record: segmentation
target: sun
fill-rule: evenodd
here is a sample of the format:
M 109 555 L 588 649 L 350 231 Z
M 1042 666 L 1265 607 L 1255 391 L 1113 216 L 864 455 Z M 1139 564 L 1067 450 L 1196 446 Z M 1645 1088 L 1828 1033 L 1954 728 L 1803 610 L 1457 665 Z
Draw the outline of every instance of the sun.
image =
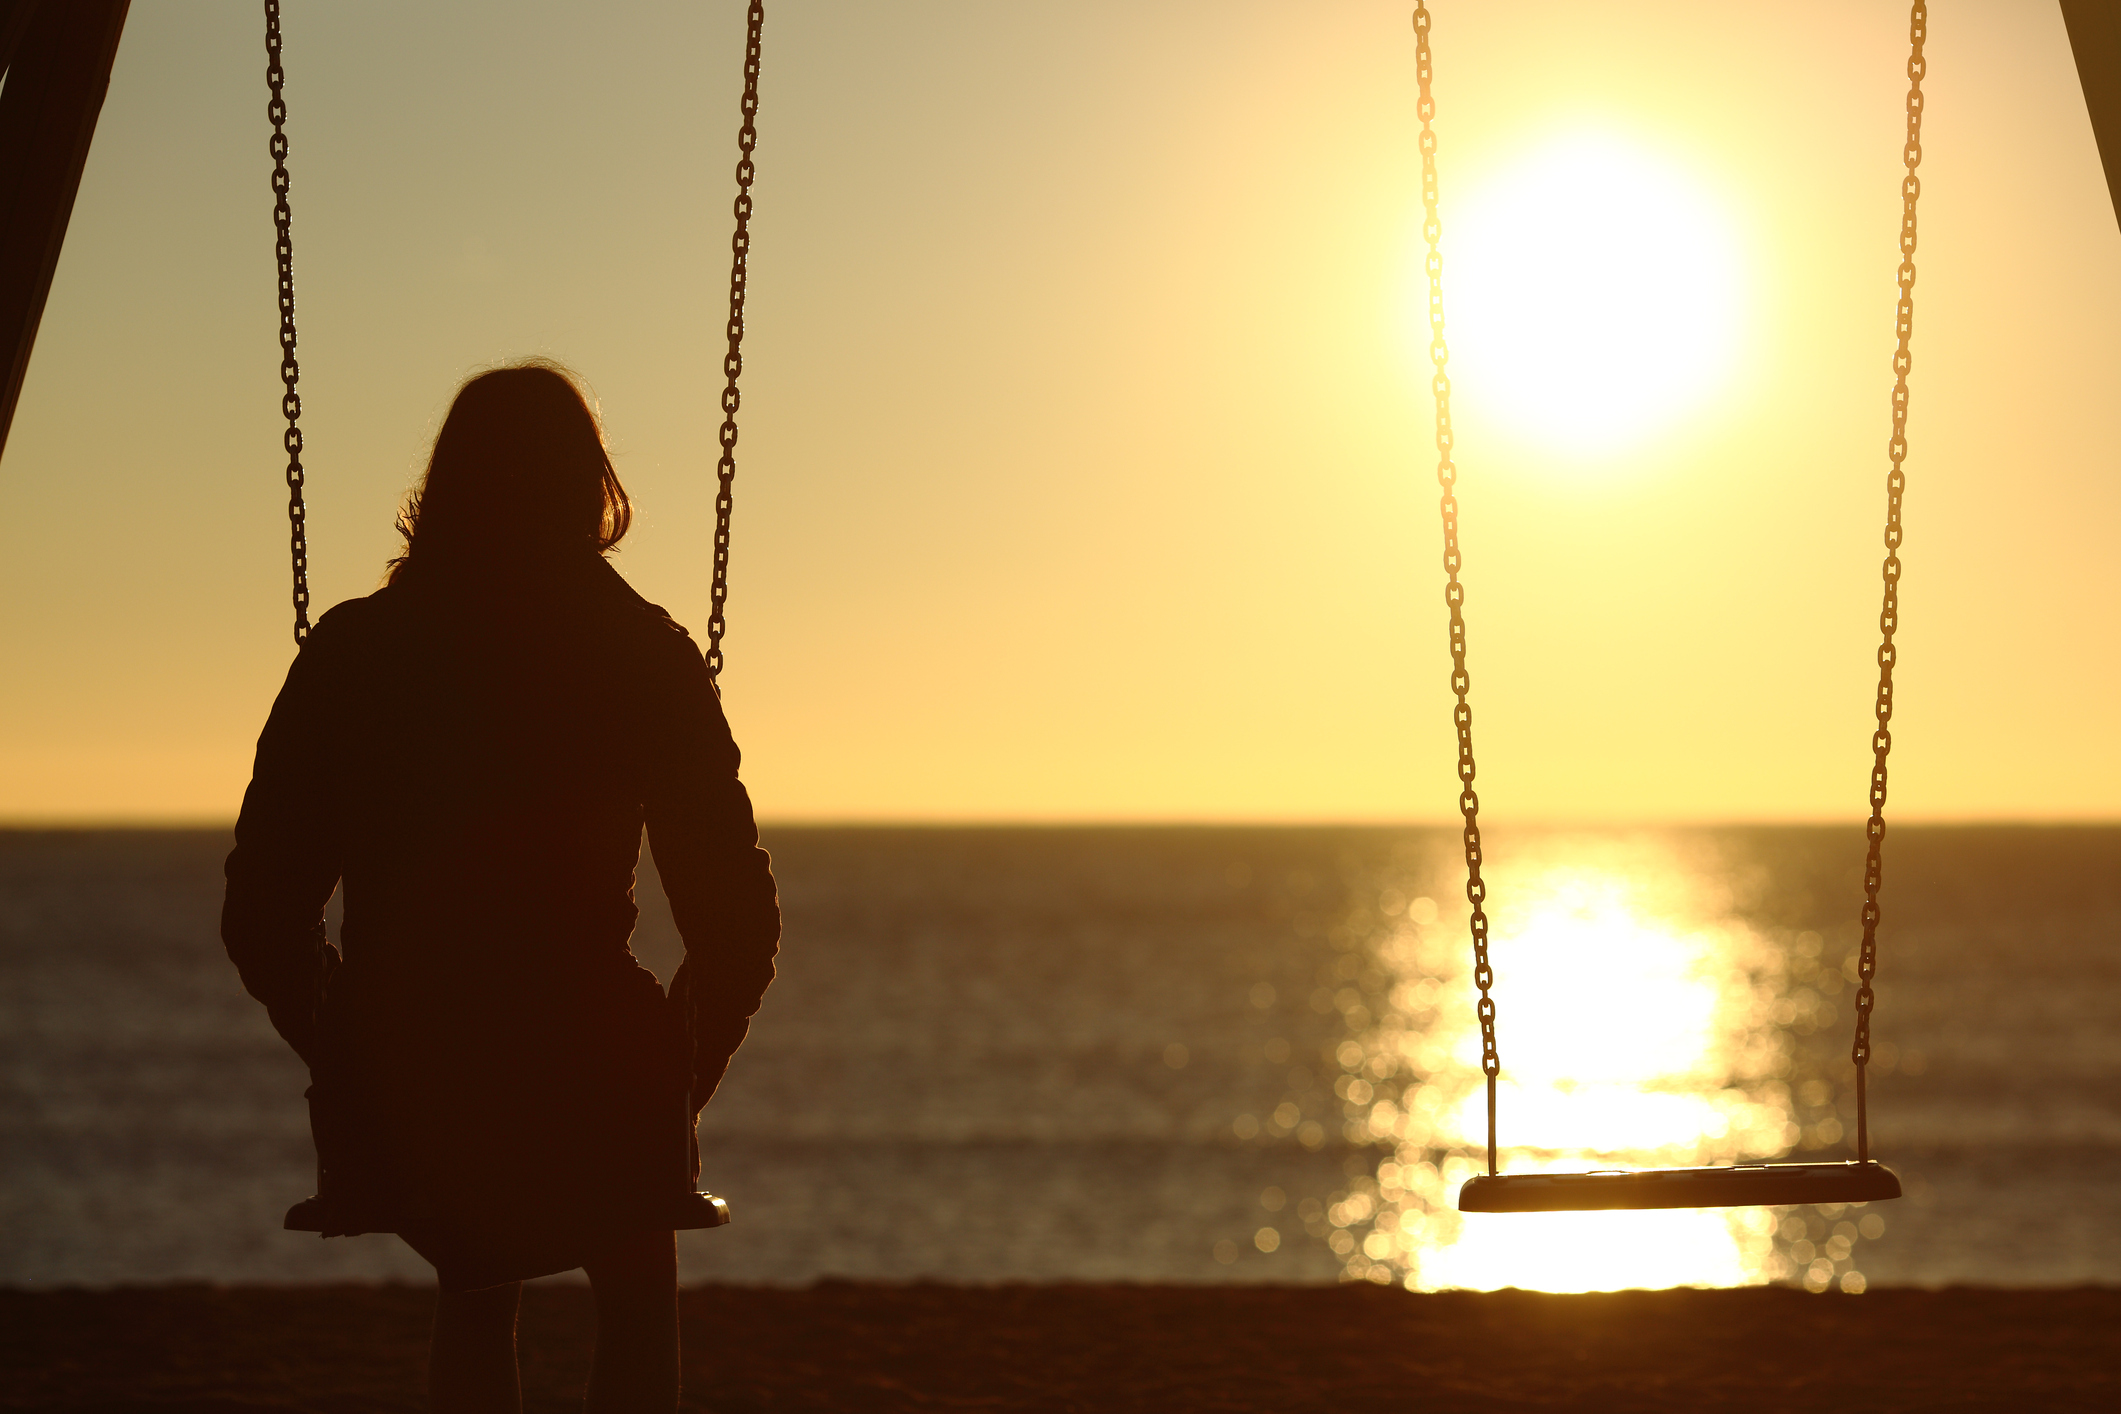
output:
M 1742 246 L 1736 225 L 1704 181 L 1639 145 L 1608 134 L 1576 132 L 1549 141 L 1517 157 L 1443 209 L 1444 297 L 1454 390 L 1469 410 L 1507 434 L 1573 460 L 1607 460 L 1706 408 L 1732 378 L 1746 332 Z

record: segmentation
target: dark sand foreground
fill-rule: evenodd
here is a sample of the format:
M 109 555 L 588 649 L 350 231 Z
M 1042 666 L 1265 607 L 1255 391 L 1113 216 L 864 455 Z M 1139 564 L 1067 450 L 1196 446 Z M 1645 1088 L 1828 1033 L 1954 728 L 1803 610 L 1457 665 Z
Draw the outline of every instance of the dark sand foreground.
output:
M 686 1293 L 687 1407 L 720 1410 L 1382 1411 L 1447 1410 L 2121 1410 L 2121 1289 L 1877 1291 L 1858 1297 L 1763 1289 L 1551 1296 L 1520 1293 L 1415 1295 L 1377 1287 L 901 1286 L 831 1283 L 804 1290 L 708 1287 Z M 184 1288 L 0 1293 L 0 1411 L 421 1410 L 428 1293 L 408 1287 Z M 527 1409 L 579 1409 L 593 1324 L 586 1289 L 544 1286 L 526 1293 L 523 1329 Z

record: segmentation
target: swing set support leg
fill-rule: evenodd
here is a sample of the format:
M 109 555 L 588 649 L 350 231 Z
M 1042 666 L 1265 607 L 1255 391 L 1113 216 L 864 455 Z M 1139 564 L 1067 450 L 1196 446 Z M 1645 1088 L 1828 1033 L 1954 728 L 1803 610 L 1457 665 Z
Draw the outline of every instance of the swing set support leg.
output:
M 2108 184 L 2110 201 L 2121 211 L 2121 12 L 2108 0 L 2061 0 L 2061 9 Z
M 0 390 L 0 453 L 4 448 L 63 242 L 129 6 L 129 0 L 0 0 L 0 72 L 6 75 L 0 94 L 0 339 L 5 339 L 7 362 Z

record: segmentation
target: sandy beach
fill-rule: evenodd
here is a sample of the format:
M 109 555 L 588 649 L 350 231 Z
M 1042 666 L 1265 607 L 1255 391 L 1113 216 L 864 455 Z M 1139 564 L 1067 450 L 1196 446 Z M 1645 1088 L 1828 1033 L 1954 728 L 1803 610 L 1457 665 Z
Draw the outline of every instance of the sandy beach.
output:
M 1854 1406 L 1873 1411 L 2106 1410 L 2121 1406 L 2121 1290 L 1875 1290 L 1860 1297 L 1812 1296 L 1781 1288 L 1559 1296 L 1514 1292 L 1413 1294 L 1361 1284 L 1335 1288 L 1087 1285 L 883 1285 L 827 1282 L 806 1289 L 707 1287 L 685 1292 L 686 1407 L 712 1410 L 1385 1411 L 1425 1405 L 1463 1410 L 1778 1410 Z M 0 1293 L 0 1409 L 12 1411 L 422 1410 L 428 1293 L 415 1287 L 178 1288 Z M 579 1409 L 593 1326 L 587 1289 L 552 1285 L 526 1292 L 522 1338 L 527 1410 Z

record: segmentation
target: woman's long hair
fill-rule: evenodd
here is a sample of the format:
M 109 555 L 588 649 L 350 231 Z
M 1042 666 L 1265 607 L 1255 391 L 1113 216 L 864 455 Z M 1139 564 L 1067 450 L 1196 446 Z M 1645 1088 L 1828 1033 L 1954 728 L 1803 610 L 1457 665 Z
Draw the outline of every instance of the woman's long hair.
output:
M 596 412 L 570 370 L 551 360 L 533 359 L 476 374 L 460 388 L 438 434 L 422 483 L 408 498 L 397 524 L 405 542 L 403 553 L 392 561 L 386 578 L 393 583 L 410 570 L 470 568 L 517 573 L 557 567 L 608 552 L 630 529 L 631 504 L 610 460 Z

